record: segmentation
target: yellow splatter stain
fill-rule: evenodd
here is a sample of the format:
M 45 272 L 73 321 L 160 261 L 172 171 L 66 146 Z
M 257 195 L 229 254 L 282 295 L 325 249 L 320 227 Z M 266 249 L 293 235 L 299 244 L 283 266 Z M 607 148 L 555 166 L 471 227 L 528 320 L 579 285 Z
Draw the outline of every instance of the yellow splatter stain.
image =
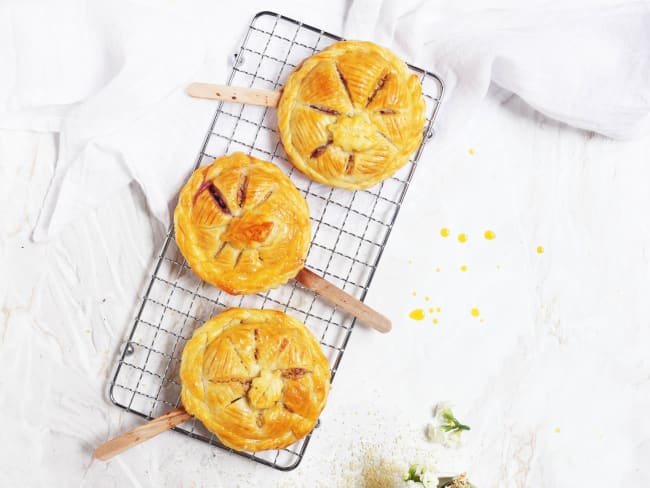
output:
M 460 243 L 464 243 L 467 242 L 468 237 L 467 236 L 465 233 L 460 233 L 457 238 Z
M 496 267 L 497 270 L 500 270 L 501 269 L 501 265 L 497 264 Z
M 441 236 L 446 238 L 447 237 L 450 235 L 450 230 L 447 228 L 443 228 L 440 230 L 440 234 Z
M 484 323 L 484 319 L 480 319 L 480 323 Z
M 441 311 L 441 307 L 437 307 L 436 310 L 436 312 L 440 313 Z
M 468 268 L 467 267 L 466 265 L 462 265 L 460 268 L 460 269 L 462 272 L 466 272 Z
M 469 156 L 470 155 L 474 155 L 475 154 L 475 150 L 472 148 L 471 147 L 468 151 Z
M 561 431 L 560 427 L 556 427 L 554 430 L 555 433 L 560 433 Z
M 433 308 L 429 308 L 428 311 L 428 313 L 433 313 L 434 311 L 434 309 Z
M 542 246 L 537 246 L 536 251 L 539 255 L 540 254 L 544 253 L 544 247 Z
M 490 240 L 492 240 L 496 238 L 496 234 L 494 231 L 490 230 L 486 230 L 484 233 L 484 235 L 485 239 Z
M 436 267 L 435 271 L 438 272 L 440 272 L 440 268 L 438 267 Z
M 424 297 L 425 301 L 429 301 L 430 299 L 430 297 L 428 296 L 426 296 Z
M 411 312 L 410 311 L 409 317 L 414 320 L 419 320 L 417 321 L 423 320 L 425 315 L 423 310 L 421 309 L 416 309 Z
M 438 324 L 438 320 L 439 319 L 435 318 L 432 320 L 433 324 Z
M 478 308 L 472 308 L 470 312 L 473 317 L 478 317 L 480 314 L 480 312 Z
M 413 291 L 412 294 L 412 296 L 415 296 L 413 297 L 417 296 L 417 292 Z

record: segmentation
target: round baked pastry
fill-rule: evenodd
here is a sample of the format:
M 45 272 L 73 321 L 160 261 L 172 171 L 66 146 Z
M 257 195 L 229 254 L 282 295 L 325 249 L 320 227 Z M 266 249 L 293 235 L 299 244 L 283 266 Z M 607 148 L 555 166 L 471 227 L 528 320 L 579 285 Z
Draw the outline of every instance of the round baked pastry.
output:
M 228 447 L 238 450 L 256 451 L 286 447 L 310 433 L 325 405 L 330 385 L 330 373 L 329 364 L 313 334 L 299 321 L 279 311 L 234 308 L 225 311 L 208 321 L 196 331 L 184 348 L 180 370 L 182 389 L 182 402 L 187 412 L 196 417 Z
M 195 273 L 202 279 L 233 295 L 255 293 L 279 286 L 295 276 L 303 266 L 307 253 L 311 235 L 308 203 L 287 176 L 275 165 L 241 153 L 234 154 L 216 159 L 212 164 L 197 169 L 181 191 L 174 216 L 176 242 L 181 252 Z
M 370 187 L 389 177 L 407 162 L 422 140 L 425 117 L 425 105 L 419 80 L 396 55 L 389 50 L 369 42 L 355 41 L 341 41 L 304 60 L 291 74 L 283 88 L 278 107 L 279 132 L 284 149 L 293 164 L 312 179 L 332 186 L 355 190 Z

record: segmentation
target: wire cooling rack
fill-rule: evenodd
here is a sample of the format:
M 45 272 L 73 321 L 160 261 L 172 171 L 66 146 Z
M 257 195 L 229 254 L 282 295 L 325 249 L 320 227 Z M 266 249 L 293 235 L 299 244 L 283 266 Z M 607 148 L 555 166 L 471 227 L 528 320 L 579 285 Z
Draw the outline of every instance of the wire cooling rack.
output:
M 337 309 L 294 281 L 266 293 L 236 297 L 227 294 L 203 282 L 194 275 L 176 246 L 171 228 L 156 262 L 133 327 L 119 359 L 110 387 L 110 398 L 116 405 L 146 418 L 152 418 L 180 405 L 181 387 L 178 380 L 181 352 L 197 326 L 228 307 L 270 308 L 284 311 L 304 322 L 319 340 L 330 362 L 332 379 L 338 368 L 355 322 L 353 317 Z M 424 145 L 433 136 L 432 127 L 443 92 L 443 84 L 437 76 L 424 70 L 410 66 L 421 78 L 426 105 L 427 120 L 423 142 L 411 161 L 392 178 L 368 190 L 354 192 L 330 187 L 309 180 L 288 162 L 277 135 L 275 109 L 220 102 L 198 157 L 196 167 L 212 162 L 215 157 L 239 151 L 273 162 L 287 173 L 308 201 L 312 223 L 312 239 L 306 266 L 361 300 L 365 297 Z M 228 81 L 232 85 L 276 90 L 281 87 L 289 74 L 301 60 L 342 39 L 317 28 L 272 12 L 260 12 L 252 20 L 239 51 L 234 57 L 234 66 Z M 173 430 L 281 470 L 291 470 L 301 462 L 311 435 L 285 449 L 253 453 L 233 451 L 225 447 L 198 420 L 194 419 Z

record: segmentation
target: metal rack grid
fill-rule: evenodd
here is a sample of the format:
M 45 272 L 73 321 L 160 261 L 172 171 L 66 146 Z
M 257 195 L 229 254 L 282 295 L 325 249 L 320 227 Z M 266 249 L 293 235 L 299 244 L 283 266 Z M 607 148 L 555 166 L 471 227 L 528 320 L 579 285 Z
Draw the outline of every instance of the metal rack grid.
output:
M 337 309 L 294 281 L 266 293 L 234 297 L 206 284 L 194 275 L 175 244 L 172 228 L 168 233 L 146 289 L 133 327 L 121 354 L 110 387 L 110 398 L 114 404 L 146 418 L 153 418 L 179 405 L 181 388 L 178 380 L 181 352 L 194 329 L 227 307 L 271 308 L 284 311 L 304 322 L 319 340 L 331 366 L 332 380 L 338 368 L 355 321 L 353 317 Z M 330 187 L 309 180 L 289 163 L 276 134 L 275 109 L 220 102 L 198 157 L 196 167 L 209 163 L 216 157 L 236 151 L 241 151 L 275 163 L 289 176 L 308 201 L 312 223 L 312 239 L 306 266 L 361 300 L 365 297 L 424 145 L 433 136 L 432 127 L 443 92 L 442 82 L 436 75 L 409 65 L 421 78 L 426 105 L 427 121 L 423 143 L 410 161 L 390 179 L 368 190 L 354 192 Z M 260 12 L 252 20 L 235 60 L 228 84 L 275 90 L 279 89 L 295 66 L 303 59 L 342 39 L 317 28 L 272 12 Z M 194 419 L 173 429 L 282 471 L 298 467 L 312 434 L 285 449 L 253 453 L 233 451 L 225 447 L 198 420 Z

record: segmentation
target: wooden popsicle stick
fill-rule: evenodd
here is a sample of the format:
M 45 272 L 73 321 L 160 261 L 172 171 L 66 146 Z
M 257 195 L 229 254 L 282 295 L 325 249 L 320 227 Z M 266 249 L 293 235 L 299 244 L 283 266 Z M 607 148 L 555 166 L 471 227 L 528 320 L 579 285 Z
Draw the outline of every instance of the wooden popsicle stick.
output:
M 94 454 L 95 458 L 102 460 L 108 460 L 126 450 L 176 426 L 193 418 L 184 408 L 180 407 L 172 410 L 163 415 L 152 420 L 125 433 L 97 447 Z
M 202 98 L 247 104 L 276 107 L 280 98 L 280 92 L 258 89 L 216 84 L 202 83 L 195 82 L 189 85 L 186 92 L 191 96 L 197 98 Z
M 313 272 L 305 268 L 303 268 L 294 279 L 300 283 L 325 298 L 347 312 L 353 315 L 365 324 L 384 334 L 392 329 L 392 324 L 389 319 L 366 305 Z

